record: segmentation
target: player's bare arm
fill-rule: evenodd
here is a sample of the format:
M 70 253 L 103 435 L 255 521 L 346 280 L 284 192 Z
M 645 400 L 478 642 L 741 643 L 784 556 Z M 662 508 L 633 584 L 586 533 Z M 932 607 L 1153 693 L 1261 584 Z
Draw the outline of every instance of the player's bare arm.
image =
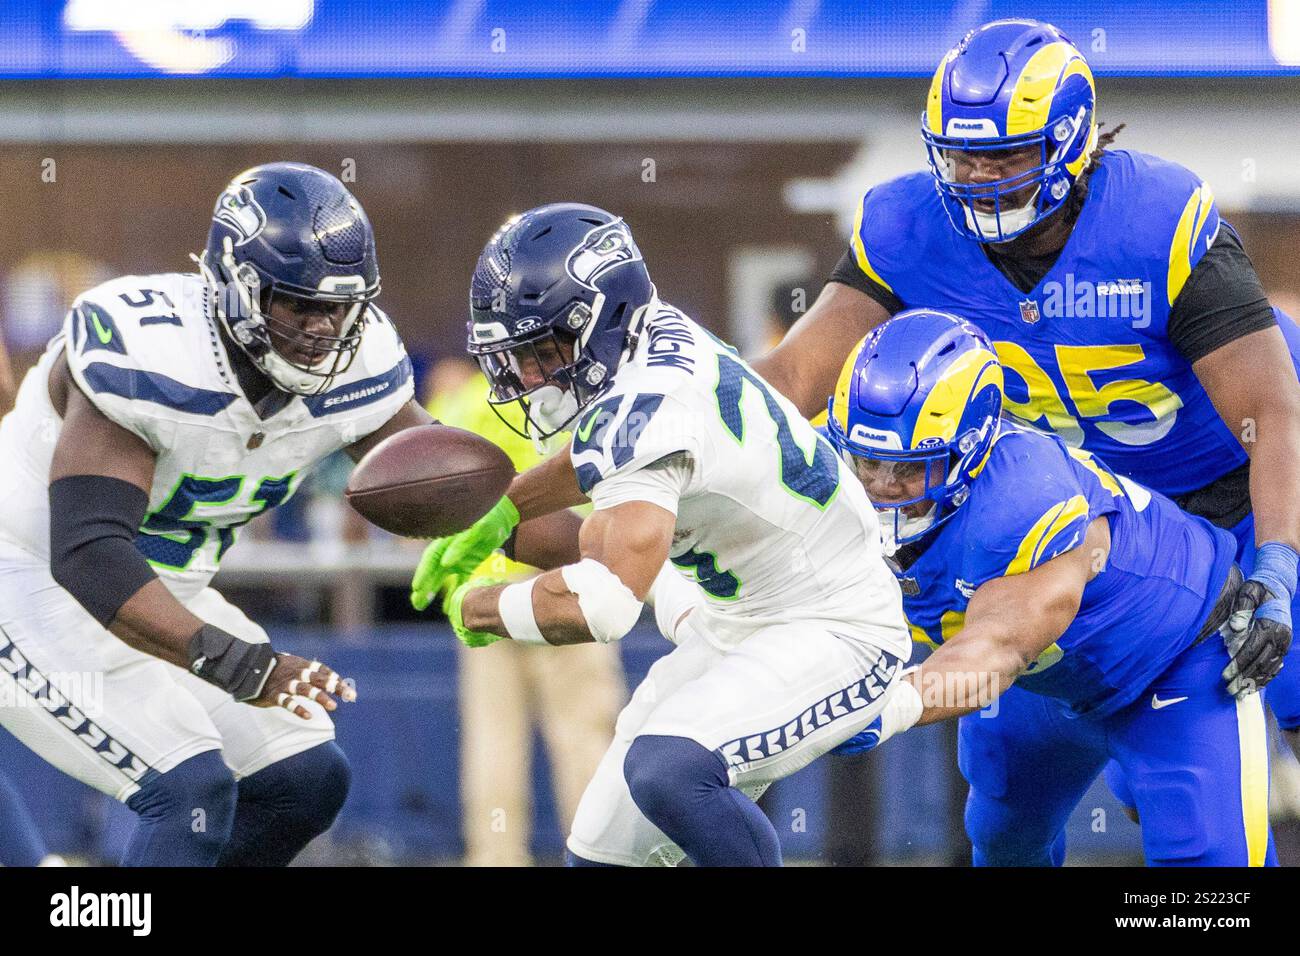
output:
M 1283 335 L 1276 326 L 1249 333 L 1218 348 L 1193 363 L 1193 369 L 1219 413 L 1251 459 L 1250 496 L 1255 515 L 1256 569 L 1238 592 L 1226 638 L 1233 659 L 1223 673 L 1231 692 L 1240 697 L 1267 683 L 1279 670 L 1292 639 L 1290 613 L 1291 591 L 1295 578 L 1295 553 L 1300 547 L 1300 462 L 1300 388 Z
M 579 488 L 567 445 L 565 449 L 519 475 L 511 483 L 507 495 L 518 510 L 522 522 L 583 504 L 587 500 Z
M 1300 550 L 1300 459 L 1300 387 L 1282 332 L 1274 326 L 1251 333 L 1222 346 L 1194 363 L 1193 368 L 1227 426 L 1236 434 L 1251 459 L 1250 495 L 1255 511 L 1256 542 L 1280 541 Z
M 1110 540 L 1108 518 L 1100 517 L 1091 522 L 1082 545 L 1021 574 L 993 579 L 980 586 L 968 604 L 964 628 L 955 636 L 943 642 L 918 670 L 907 677 L 917 688 L 925 705 L 918 725 L 957 717 L 982 709 L 1012 684 L 1019 675 L 1068 628 L 1078 611 L 1085 585 L 1095 576 L 1109 552 Z
M 811 308 L 791 329 L 774 349 L 751 364 L 765 380 L 787 396 L 804 416 L 810 418 L 824 411 L 827 399 L 833 393 L 837 377 L 845 357 L 865 334 L 888 319 L 890 315 L 883 306 L 862 292 L 844 284 L 832 281 L 826 284 Z
M 402 406 L 384 425 L 367 435 L 347 446 L 344 450 L 353 461 L 358 461 L 374 447 L 389 437 L 407 429 L 433 423 L 434 419 L 419 403 L 412 399 Z
M 156 455 L 140 438 L 103 416 L 72 381 L 63 360 L 52 371 L 49 394 L 65 418 L 51 466 L 51 571 L 55 579 L 104 623 L 108 630 L 131 647 L 196 673 L 246 702 L 259 706 L 285 706 L 306 720 L 311 713 L 291 699 L 296 696 L 314 699 L 329 711 L 338 707 L 331 694 L 352 700 L 356 695 L 334 672 L 319 663 L 249 645 L 211 626 L 186 609 L 154 574 L 132 543 L 135 533 L 145 517 Z
M 583 575 L 592 581 L 590 588 L 579 584 L 577 593 L 570 588 L 575 582 L 574 566 L 549 571 L 524 584 L 478 588 L 466 592 L 461 612 L 466 630 L 515 638 L 502 615 L 503 592 L 512 587 L 531 587 L 531 611 L 537 630 L 546 643 L 559 645 L 618 639 L 611 633 L 622 625 L 611 628 L 588 617 L 605 617 L 609 609 L 601 606 L 617 604 L 619 587 L 630 592 L 638 611 L 667 558 L 676 518 L 672 513 L 649 502 L 632 501 L 593 513 L 582 523 L 580 541 Z M 595 575 L 611 575 L 607 581 L 597 582 Z

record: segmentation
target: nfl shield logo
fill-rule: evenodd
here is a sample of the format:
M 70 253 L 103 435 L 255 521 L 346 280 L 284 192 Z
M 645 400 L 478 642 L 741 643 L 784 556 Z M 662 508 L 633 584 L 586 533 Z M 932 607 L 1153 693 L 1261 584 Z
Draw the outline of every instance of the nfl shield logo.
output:
M 1025 322 L 1031 324 L 1037 323 L 1041 318 L 1038 304 L 1033 300 L 1024 300 L 1019 303 L 1021 319 Z

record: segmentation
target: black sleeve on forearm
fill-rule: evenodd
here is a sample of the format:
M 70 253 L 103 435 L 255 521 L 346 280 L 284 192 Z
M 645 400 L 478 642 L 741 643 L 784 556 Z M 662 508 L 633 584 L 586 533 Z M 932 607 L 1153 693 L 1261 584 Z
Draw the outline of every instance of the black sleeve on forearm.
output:
M 864 273 L 858 265 L 850 247 L 845 253 L 833 269 L 828 281 L 841 283 L 858 290 L 876 301 L 892 315 L 904 310 L 904 303 L 891 291 Z
M 50 525 L 50 566 L 53 579 L 73 596 L 97 621 L 107 626 L 130 597 L 157 576 L 133 543 L 148 506 L 148 495 L 138 487 L 121 479 L 95 475 L 76 475 L 58 479 L 49 485 Z
M 1168 339 L 1190 364 L 1232 341 L 1277 324 L 1260 280 L 1235 231 L 1224 221 L 1214 243 L 1196 264 L 1172 306 L 1167 325 Z

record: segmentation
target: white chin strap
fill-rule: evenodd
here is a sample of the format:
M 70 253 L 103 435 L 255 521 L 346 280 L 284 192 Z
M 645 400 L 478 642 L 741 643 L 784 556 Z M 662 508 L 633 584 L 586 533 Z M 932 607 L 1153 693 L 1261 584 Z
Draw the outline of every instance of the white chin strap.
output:
M 538 388 L 529 396 L 528 415 L 532 422 L 549 432 L 561 428 L 572 420 L 578 411 L 577 399 L 571 390 L 563 389 L 555 385 L 545 385 Z
M 970 203 L 962 203 L 968 227 L 985 238 L 994 239 L 1012 234 L 1028 227 L 1032 222 L 1036 213 L 1036 206 L 1039 190 L 1037 189 L 1022 207 L 997 213 L 977 211 Z
M 902 539 L 922 534 L 935 524 L 937 507 L 932 503 L 928 511 L 923 516 L 913 517 L 905 515 L 902 509 L 883 509 L 878 512 L 880 522 L 882 550 L 886 557 L 891 557 L 898 551 Z

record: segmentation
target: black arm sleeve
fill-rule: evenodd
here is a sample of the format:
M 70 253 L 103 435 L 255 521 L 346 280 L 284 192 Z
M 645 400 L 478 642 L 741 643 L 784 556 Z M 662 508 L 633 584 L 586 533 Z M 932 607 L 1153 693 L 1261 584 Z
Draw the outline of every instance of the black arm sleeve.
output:
M 72 595 L 98 622 L 107 626 L 130 597 L 156 577 L 145 558 L 133 543 L 148 506 L 148 495 L 135 485 L 117 478 L 93 475 L 76 475 L 58 479 L 49 485 L 51 573 L 55 581 Z
M 904 310 L 904 303 L 891 291 L 864 273 L 858 265 L 850 247 L 839 261 L 832 271 L 827 281 L 841 283 L 856 289 L 876 301 L 892 315 Z
M 1232 341 L 1276 324 L 1276 320 L 1255 270 L 1234 229 L 1224 221 L 1214 243 L 1192 270 L 1186 283 L 1174 302 L 1168 319 L 1167 332 L 1169 339 L 1190 364 Z

